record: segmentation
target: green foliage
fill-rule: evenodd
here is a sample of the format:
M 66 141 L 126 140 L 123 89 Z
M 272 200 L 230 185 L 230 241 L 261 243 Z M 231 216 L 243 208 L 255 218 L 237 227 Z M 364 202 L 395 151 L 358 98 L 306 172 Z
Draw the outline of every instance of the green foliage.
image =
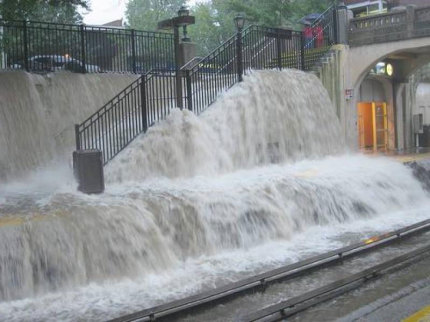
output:
M 296 28 L 300 28 L 302 26 L 298 22 L 301 18 L 311 13 L 320 13 L 324 12 L 328 8 L 329 8 L 334 1 L 332 0 L 295 0 L 292 4 L 291 16 L 291 20 Z
M 79 7 L 86 9 L 89 9 L 89 0 L 3 0 L 0 6 L 0 11 L 4 20 L 34 20 L 67 23 L 77 23 L 82 21 L 82 17 L 78 12 Z
M 220 45 L 235 33 L 234 18 L 238 13 L 244 13 L 247 19 L 247 24 L 256 24 L 274 27 L 281 27 L 298 29 L 302 28 L 298 21 L 304 16 L 311 13 L 322 12 L 330 6 L 333 0 L 210 0 L 205 2 L 199 2 L 191 8 L 191 12 L 196 18 L 196 25 L 188 27 L 190 37 L 198 45 L 198 55 L 205 55 Z M 129 0 L 126 14 L 130 27 L 137 29 L 152 30 L 156 29 L 158 21 L 176 16 L 178 8 L 186 1 L 182 0 Z
M 170 18 L 177 15 L 177 12 L 182 5 L 187 1 L 185 0 L 130 0 L 127 5 L 126 12 L 126 16 L 129 26 L 135 29 L 146 30 L 157 30 L 157 26 L 159 21 Z

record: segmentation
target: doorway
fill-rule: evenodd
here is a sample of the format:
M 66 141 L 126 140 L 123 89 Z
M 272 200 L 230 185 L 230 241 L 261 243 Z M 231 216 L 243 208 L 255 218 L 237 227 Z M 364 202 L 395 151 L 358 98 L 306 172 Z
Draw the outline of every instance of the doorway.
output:
M 387 106 L 385 102 L 361 102 L 357 104 L 358 120 L 359 142 L 360 149 L 368 151 L 387 151 L 388 143 L 388 129 Z

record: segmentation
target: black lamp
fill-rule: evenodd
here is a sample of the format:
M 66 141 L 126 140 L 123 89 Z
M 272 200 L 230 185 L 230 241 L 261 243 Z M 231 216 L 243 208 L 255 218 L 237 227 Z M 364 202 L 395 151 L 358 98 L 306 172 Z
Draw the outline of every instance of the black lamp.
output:
M 238 14 L 234 19 L 235 24 L 238 31 L 241 31 L 243 29 L 245 22 L 245 18 L 242 14 Z
M 182 5 L 178 11 L 178 15 L 179 17 L 188 16 L 190 12 L 188 8 L 186 7 L 188 6 L 183 5 L 183 7 Z
M 178 17 L 185 17 L 189 16 L 190 12 L 186 5 L 182 5 L 178 11 Z M 190 42 L 191 40 L 187 35 L 187 24 L 185 23 L 182 24 L 183 30 L 183 36 L 182 41 L 185 42 Z

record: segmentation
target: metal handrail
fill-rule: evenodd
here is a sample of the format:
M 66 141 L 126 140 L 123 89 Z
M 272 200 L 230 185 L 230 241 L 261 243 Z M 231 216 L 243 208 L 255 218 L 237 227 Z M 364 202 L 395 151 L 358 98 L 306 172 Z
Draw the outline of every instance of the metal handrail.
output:
M 146 73 L 133 82 L 83 122 L 75 126 L 76 144 L 77 150 L 84 149 L 99 149 L 103 151 L 103 164 L 107 163 L 121 151 L 138 135 L 160 120 L 165 119 L 171 109 L 179 106 L 184 107 L 198 114 L 203 111 L 215 101 L 219 94 L 240 81 L 242 73 L 250 69 L 271 69 L 274 61 L 277 68 L 291 67 L 306 70 L 316 58 L 311 59 L 305 67 L 305 50 L 302 32 L 282 29 L 250 25 L 240 33 L 233 36 L 206 56 L 189 68 L 191 63 L 186 64 L 178 72 L 163 74 L 157 73 L 152 70 Z M 250 64 L 243 69 L 244 56 L 250 59 Z
M 134 81 L 84 121 L 75 125 L 76 150 L 93 149 L 98 149 L 103 150 L 103 163 L 105 164 L 115 156 L 137 136 L 148 128 L 148 122 L 146 116 L 147 112 L 141 110 L 146 104 L 147 100 L 142 95 L 141 91 L 154 75 L 151 70 Z M 125 128 L 118 125 L 124 121 L 129 125 L 134 125 L 134 129 Z M 130 99 L 134 102 L 136 106 L 130 106 Z M 119 134 L 125 138 L 118 139 Z
M 320 15 L 312 24 L 311 26 L 313 27 L 319 23 L 319 22 L 323 20 L 326 15 L 334 9 L 337 5 L 337 0 L 333 0 L 332 4 L 322 13 Z

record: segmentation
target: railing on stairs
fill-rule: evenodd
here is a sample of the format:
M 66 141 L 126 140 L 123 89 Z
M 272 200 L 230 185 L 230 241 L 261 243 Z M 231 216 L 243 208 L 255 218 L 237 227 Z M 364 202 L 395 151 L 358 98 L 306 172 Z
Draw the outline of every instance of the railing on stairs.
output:
M 75 125 L 76 150 L 93 150 L 95 149 L 103 151 L 103 165 L 107 163 L 120 152 L 141 133 L 146 131 L 148 127 L 165 118 L 169 113 L 172 108 L 176 107 L 175 83 L 176 77 L 172 74 L 156 74 L 154 70 L 149 72 L 141 76 L 112 99 L 101 108 L 80 124 Z
M 239 42 L 237 36 L 232 37 L 206 57 L 186 66 L 179 71 L 172 73 L 152 70 L 140 77 L 82 123 L 75 126 L 76 144 L 76 150 L 90 150 L 95 149 L 103 151 L 103 164 L 107 163 L 120 152 L 141 133 L 146 132 L 149 127 L 161 120 L 165 119 L 173 108 L 180 106 L 199 114 L 215 101 L 220 94 L 240 81 L 239 70 L 243 70 L 246 74 L 250 70 L 294 68 L 308 71 L 322 53 L 328 51 L 329 45 L 335 42 L 335 38 L 331 38 L 324 42 L 325 46 L 320 48 L 306 48 L 302 32 L 282 29 L 257 26 L 250 26 L 243 31 Z M 239 68 L 239 62 L 243 68 Z
M 338 22 L 336 6 L 337 8 L 337 1 L 334 1 L 331 6 L 324 11 L 311 25 L 314 34 L 313 38 L 309 40 L 305 40 L 305 44 L 303 52 L 304 70 L 309 70 L 325 56 L 331 47 L 338 42 Z

